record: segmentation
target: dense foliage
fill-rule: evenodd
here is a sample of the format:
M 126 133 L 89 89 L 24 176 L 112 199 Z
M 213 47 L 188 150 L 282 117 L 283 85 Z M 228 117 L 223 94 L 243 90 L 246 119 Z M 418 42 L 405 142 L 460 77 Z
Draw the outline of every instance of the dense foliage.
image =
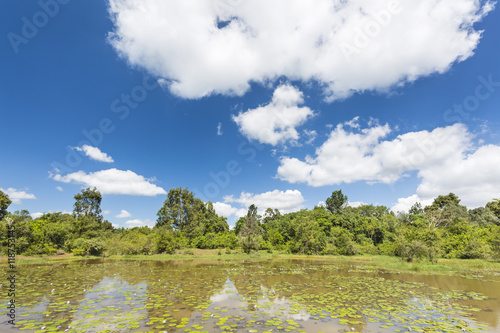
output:
M 374 254 L 394 255 L 408 261 L 423 257 L 433 262 L 440 258 L 500 258 L 500 199 L 495 199 L 483 207 L 468 210 L 454 193 L 438 196 L 430 206 L 422 207 L 418 202 L 407 212 L 393 213 L 384 206 L 364 205 L 357 207 L 346 206 L 347 198 L 340 189 L 333 192 L 331 197 L 326 199 L 326 206 L 318 206 L 311 210 L 306 209 L 282 215 L 277 209 L 268 208 L 261 217 L 255 204 L 249 207 L 247 215 L 238 220 L 232 231 L 225 218 L 217 215 L 211 202 L 204 203 L 186 189 L 171 189 L 157 214 L 158 218 L 155 227 L 115 228 L 101 216 L 101 194 L 95 189 L 88 188 L 76 195 L 73 214 L 49 213 L 33 219 L 26 210 L 8 213 L 7 209 L 11 202 L 7 195 L 0 191 L 0 236 L 1 250 L 4 256 L 7 250 L 7 224 L 14 225 L 16 232 L 16 254 L 34 255 L 64 253 L 72 253 L 76 255 L 114 255 L 167 253 L 171 254 L 182 248 L 221 249 L 240 249 L 247 253 L 257 250 L 282 251 L 289 253 L 334 255 Z

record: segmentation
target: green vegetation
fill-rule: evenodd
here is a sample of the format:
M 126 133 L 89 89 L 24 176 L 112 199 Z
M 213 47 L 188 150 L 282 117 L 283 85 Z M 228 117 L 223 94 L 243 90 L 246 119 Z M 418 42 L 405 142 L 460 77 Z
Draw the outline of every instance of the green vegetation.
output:
M 372 260 L 382 260 L 405 266 L 410 264 L 393 257 L 338 257 L 332 260 L 324 257 L 293 255 L 293 259 L 273 258 L 246 260 L 224 260 L 216 257 L 206 260 L 143 260 L 158 256 L 137 255 L 125 260 L 102 259 L 74 261 L 42 265 L 36 264 L 19 265 L 18 283 L 26 290 L 16 296 L 16 307 L 23 315 L 16 320 L 16 328 L 33 332 L 118 332 L 122 331 L 143 332 L 347 332 L 465 332 L 498 331 L 499 294 L 498 282 L 488 282 L 494 275 L 484 280 L 465 279 L 461 276 L 410 274 L 388 274 L 382 269 L 372 268 Z M 205 251 L 215 254 L 221 250 L 188 249 L 186 254 Z M 1 301 L 7 303 L 7 287 L 4 283 Z M 248 254 L 240 254 L 241 258 L 249 258 Z
M 192 249 L 227 249 L 216 253 L 223 254 L 233 252 L 250 253 L 261 250 L 269 254 L 273 252 L 312 255 L 339 255 L 350 256 L 358 254 L 394 256 L 408 262 L 422 259 L 435 263 L 439 258 L 480 259 L 498 259 L 500 255 L 500 199 L 495 199 L 484 207 L 468 210 L 454 193 L 438 196 L 431 205 L 424 207 L 417 203 L 407 212 L 395 214 L 385 206 L 363 205 L 359 207 L 347 207 L 347 196 L 340 190 L 334 191 L 331 197 L 326 199 L 326 207 L 318 206 L 311 210 L 305 209 L 294 213 L 282 214 L 276 209 L 267 209 L 263 216 L 258 215 L 258 207 L 250 205 L 247 215 L 239 219 L 234 230 L 230 230 L 225 218 L 217 215 L 211 202 L 204 203 L 190 191 L 180 188 L 170 190 L 164 203 L 157 213 L 158 218 L 155 227 L 115 228 L 102 217 L 100 208 L 102 197 L 98 190 L 87 188 L 74 196 L 75 201 L 73 214 L 47 213 L 34 220 L 26 210 L 8 213 L 7 209 L 11 202 L 7 195 L 0 191 L 0 252 L 5 256 L 7 249 L 7 223 L 13 223 L 16 231 L 16 246 L 18 255 L 49 255 L 63 252 L 78 255 L 111 256 L 132 255 L 171 254 L 181 250 L 189 256 L 193 254 Z

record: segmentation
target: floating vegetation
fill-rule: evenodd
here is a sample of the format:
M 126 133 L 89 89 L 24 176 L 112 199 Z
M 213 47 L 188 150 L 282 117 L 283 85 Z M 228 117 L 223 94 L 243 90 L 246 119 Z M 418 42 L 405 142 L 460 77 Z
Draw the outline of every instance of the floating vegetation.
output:
M 31 332 L 241 332 L 469 332 L 490 331 L 494 329 L 500 308 L 500 282 L 483 281 L 454 276 L 399 274 L 361 265 L 355 266 L 304 260 L 256 260 L 252 261 L 194 260 L 165 262 L 130 260 L 89 260 L 85 261 L 50 264 L 31 264 L 19 265 L 16 299 L 16 329 Z M 7 305 L 6 286 L 2 284 L 2 302 Z M 0 331 L 10 326 L 5 318 Z

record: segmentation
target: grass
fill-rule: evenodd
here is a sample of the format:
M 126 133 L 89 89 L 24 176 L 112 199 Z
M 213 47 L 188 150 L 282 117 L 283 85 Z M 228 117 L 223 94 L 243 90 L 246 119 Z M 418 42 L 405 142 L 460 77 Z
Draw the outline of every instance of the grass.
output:
M 283 252 L 275 251 L 272 254 L 262 250 L 249 254 L 244 253 L 240 250 L 231 250 L 229 255 L 226 250 L 186 249 L 177 250 L 175 254 L 139 255 L 113 255 L 106 257 L 111 259 L 156 260 L 190 260 L 194 259 L 209 260 L 247 260 L 296 259 L 317 260 L 376 268 L 389 271 L 408 272 L 414 272 L 434 274 L 465 273 L 471 274 L 476 273 L 482 274 L 489 273 L 500 273 L 500 262 L 498 261 L 479 259 L 440 259 L 434 264 L 427 261 L 406 262 L 396 257 L 377 255 L 339 256 L 315 256 L 295 254 L 287 254 Z M 102 257 L 92 257 L 94 256 L 83 257 L 68 255 L 53 256 L 25 257 L 16 258 L 16 263 L 42 263 L 83 260 Z

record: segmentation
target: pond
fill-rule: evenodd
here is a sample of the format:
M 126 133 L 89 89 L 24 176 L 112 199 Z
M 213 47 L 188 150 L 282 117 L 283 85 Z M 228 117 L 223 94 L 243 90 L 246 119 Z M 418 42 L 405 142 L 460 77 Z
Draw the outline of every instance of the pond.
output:
M 8 322 L 9 318 L 4 314 L 0 326 L 0 332 L 52 332 L 298 332 L 444 332 L 485 332 L 500 331 L 499 317 L 500 307 L 500 281 L 497 276 L 481 277 L 467 276 L 411 274 L 390 272 L 356 263 L 328 260 L 284 259 L 215 260 L 201 259 L 166 261 L 94 259 L 70 262 L 18 265 L 16 293 L 16 324 L 14 328 Z M 6 276 L 0 289 L 5 310 L 8 305 Z

